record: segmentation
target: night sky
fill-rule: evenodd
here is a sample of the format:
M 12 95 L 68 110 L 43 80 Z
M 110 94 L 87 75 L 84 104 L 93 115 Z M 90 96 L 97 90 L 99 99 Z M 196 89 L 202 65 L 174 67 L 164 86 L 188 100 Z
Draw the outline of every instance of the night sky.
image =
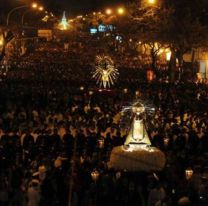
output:
M 42 0 L 47 6 L 53 10 L 55 10 L 58 12 L 60 12 L 64 10 L 64 9 L 68 12 L 76 13 L 83 12 L 92 11 L 102 9 L 108 6 L 122 4 L 128 0 Z
M 44 7 L 47 9 L 51 10 L 57 14 L 61 14 L 63 11 L 64 10 L 68 13 L 75 14 L 79 14 L 91 11 L 96 11 L 101 10 L 107 7 L 108 6 L 118 5 L 122 5 L 126 2 L 132 1 L 134 0 L 38 0 L 37 2 L 43 3 Z M 21 5 L 26 3 L 30 3 L 33 1 L 29 0 L 0 0 L 0 7 L 9 7 L 11 8 L 17 5 Z

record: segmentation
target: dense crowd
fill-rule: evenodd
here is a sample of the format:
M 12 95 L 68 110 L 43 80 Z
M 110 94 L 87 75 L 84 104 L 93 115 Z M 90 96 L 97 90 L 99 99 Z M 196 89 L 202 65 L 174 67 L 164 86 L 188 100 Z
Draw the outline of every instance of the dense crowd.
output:
M 87 79 L 87 85 L 93 85 L 96 83 L 92 78 L 92 74 L 95 68 L 95 59 L 96 55 L 101 55 L 105 53 L 111 57 L 115 63 L 115 67 L 119 70 L 119 75 L 118 80 L 120 85 L 125 85 L 134 81 L 146 81 L 146 71 L 150 67 L 143 67 L 138 63 L 142 61 L 137 58 L 131 58 L 129 54 L 120 52 L 116 53 L 106 53 L 106 51 L 95 46 L 93 47 L 89 47 L 88 44 L 80 44 L 71 42 L 67 43 L 54 42 L 52 43 L 42 43 L 37 45 L 35 51 L 26 55 L 21 56 L 17 55 L 16 58 L 11 58 L 8 62 L 8 66 L 10 71 L 7 75 L 7 79 L 14 80 L 25 80 L 29 79 L 37 81 L 60 81 L 64 80 L 72 82 L 74 86 L 78 81 L 80 84 L 86 82 Z M 165 75 L 167 71 L 164 71 L 161 73 L 161 77 Z M 45 76 L 49 77 L 46 80 Z
M 132 205 L 143 204 L 154 205 L 160 200 L 169 205 L 175 205 L 180 198 L 187 197 L 193 204 L 197 205 L 200 198 L 206 199 L 207 169 L 207 162 L 206 158 L 207 152 L 207 115 L 206 110 L 208 102 L 207 93 L 207 88 L 200 85 L 155 85 L 141 85 L 138 89 L 142 95 L 154 102 L 156 109 L 155 115 L 149 123 L 148 131 L 152 144 L 164 151 L 167 156 L 167 164 L 163 172 L 157 174 L 157 179 L 153 175 L 140 172 L 135 174 L 127 171 L 117 171 L 109 170 L 107 166 L 110 152 L 114 146 L 122 145 L 128 132 L 126 128 L 121 126 L 121 108 L 135 97 L 135 92 L 129 89 L 128 93 L 118 90 L 105 92 L 80 90 L 75 91 L 63 85 L 49 85 L 50 91 L 43 85 L 27 84 L 27 88 L 19 83 L 13 84 L 1 85 L 1 149 L 1 188 L 0 193 L 1 201 L 13 205 L 67 205 L 70 183 L 73 178 L 72 200 L 74 205 L 101 205 L 112 204 Z M 184 170 L 190 167 L 195 170 L 191 181 L 185 179 Z M 91 172 L 96 169 L 100 173 L 97 181 L 91 177 Z M 69 160 L 74 159 L 74 164 Z
M 78 61 L 73 65 L 69 56 L 73 53 L 50 49 L 46 52 L 39 51 L 24 57 L 22 61 L 16 62 L 16 71 L 9 71 L 8 76 L 14 75 L 22 75 L 21 71 L 28 70 L 27 74 L 32 76 L 9 78 L 0 82 L 0 177 L 0 204 L 15 206 L 45 206 L 49 205 L 60 206 L 67 206 L 70 199 L 73 206 L 131 205 L 158 206 L 165 205 L 169 206 L 182 205 L 207 205 L 208 179 L 208 121 L 207 117 L 208 95 L 208 89 L 206 85 L 196 84 L 138 83 L 137 78 L 130 78 L 125 84 L 120 82 L 110 90 L 99 90 L 88 85 L 87 75 L 90 70 L 86 64 Z M 155 113 L 148 121 L 147 130 L 153 146 L 160 148 L 165 153 L 167 160 L 166 165 L 163 171 L 149 173 L 145 172 L 117 171 L 108 168 L 109 157 L 113 147 L 123 144 L 129 131 L 129 125 L 125 124 L 125 117 L 121 114 L 122 107 L 131 104 L 135 98 L 143 98 L 152 102 L 155 108 Z M 194 172 L 190 180 L 186 178 L 185 171 L 189 167 Z M 68 81 L 69 76 L 74 82 Z M 85 77 L 87 81 L 83 85 Z M 34 73 L 36 78 L 32 78 Z M 56 79 L 57 75 L 60 79 Z

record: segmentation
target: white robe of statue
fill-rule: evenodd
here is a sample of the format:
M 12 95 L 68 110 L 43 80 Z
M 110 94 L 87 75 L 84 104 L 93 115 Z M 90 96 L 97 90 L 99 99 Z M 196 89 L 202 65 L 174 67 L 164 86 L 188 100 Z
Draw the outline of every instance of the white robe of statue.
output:
M 132 123 L 130 131 L 125 142 L 125 145 L 134 144 L 144 144 L 151 145 L 151 143 L 148 136 L 145 126 L 144 121 L 142 118 L 139 118 L 139 114 L 137 113 L 134 117 L 133 119 L 133 123 Z

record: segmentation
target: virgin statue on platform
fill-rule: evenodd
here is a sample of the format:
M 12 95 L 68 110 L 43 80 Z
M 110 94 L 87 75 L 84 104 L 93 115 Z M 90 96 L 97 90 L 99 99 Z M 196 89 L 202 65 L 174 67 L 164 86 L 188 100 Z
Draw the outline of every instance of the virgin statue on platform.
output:
M 151 113 L 154 113 L 155 110 L 153 106 L 149 105 L 141 100 L 138 100 L 130 106 L 124 107 L 122 111 L 123 116 L 127 118 L 123 120 L 125 120 L 123 123 L 128 126 L 129 130 L 126 140 L 124 144 L 120 146 L 114 147 L 111 153 L 109 162 L 108 163 L 108 167 L 117 170 L 125 170 L 134 172 L 137 171 L 148 171 L 146 172 L 155 171 L 160 171 L 164 168 L 166 160 L 164 153 L 157 148 L 152 146 L 150 140 L 148 136 L 146 125 L 146 120 L 152 120 Z
M 136 104 L 132 106 L 131 110 L 132 108 L 133 118 L 131 126 L 130 131 L 125 142 L 125 145 L 133 144 L 137 145 L 138 144 L 142 144 L 151 145 L 151 143 L 148 136 L 146 129 L 145 120 L 145 108 L 143 104 L 139 103 Z

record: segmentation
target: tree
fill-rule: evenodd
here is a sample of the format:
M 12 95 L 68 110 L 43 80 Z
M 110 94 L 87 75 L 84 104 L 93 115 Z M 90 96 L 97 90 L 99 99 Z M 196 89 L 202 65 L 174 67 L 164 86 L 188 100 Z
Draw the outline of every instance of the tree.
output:
M 206 18 L 206 13 L 202 8 L 208 3 L 203 0 L 199 0 L 188 1 L 184 0 L 176 1 L 170 0 L 170 4 L 165 6 L 166 11 L 170 11 L 166 17 L 166 23 L 163 29 L 165 34 L 166 43 L 167 41 L 172 52 L 172 57 L 170 67 L 170 71 L 171 81 L 174 81 L 175 63 L 175 59 L 178 59 L 180 69 L 183 71 L 183 55 L 193 49 L 196 49 L 202 47 L 207 46 L 207 26 L 204 22 L 204 18 Z
M 157 67 L 156 63 L 157 55 L 159 50 L 155 48 L 156 43 L 162 47 L 168 47 L 171 49 L 172 55 L 170 63 L 170 80 L 173 81 L 175 80 L 176 63 L 176 57 L 178 60 L 179 66 L 183 72 L 183 56 L 185 53 L 197 48 L 203 47 L 207 45 L 207 26 L 206 22 L 207 16 L 207 11 L 203 8 L 208 8 L 208 2 L 205 0 L 195 0 L 191 1 L 183 0 L 168 0 L 160 7 L 151 7 L 139 8 L 137 4 L 134 3 L 130 5 L 128 9 L 129 13 L 126 17 L 126 21 L 122 21 L 122 24 L 117 26 L 124 35 L 126 35 L 128 27 L 128 33 L 129 33 L 137 37 L 139 41 L 150 45 L 151 50 L 152 68 L 157 72 Z M 123 22 L 127 23 L 123 25 Z
M 164 28 L 164 24 L 163 19 L 165 12 L 165 11 L 160 9 L 156 7 L 148 7 L 140 8 L 137 4 L 133 3 L 134 4 L 130 4 L 128 9 L 126 10 L 130 11 L 124 19 L 124 16 L 120 25 L 118 20 L 116 26 L 120 33 L 121 33 L 125 36 L 131 36 L 132 40 L 133 38 L 135 42 L 140 42 L 140 46 L 142 45 L 150 50 L 149 55 L 151 59 L 151 66 L 156 76 L 158 76 L 158 72 L 157 63 L 158 55 L 162 48 L 166 48 L 167 44 L 165 36 L 162 29 L 160 28 Z

